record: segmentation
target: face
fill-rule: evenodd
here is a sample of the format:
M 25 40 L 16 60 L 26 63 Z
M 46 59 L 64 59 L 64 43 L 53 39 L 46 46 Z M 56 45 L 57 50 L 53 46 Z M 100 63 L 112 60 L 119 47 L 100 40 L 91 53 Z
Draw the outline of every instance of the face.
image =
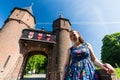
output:
M 76 42 L 80 41 L 78 40 L 79 38 L 79 33 L 78 35 L 77 31 L 71 31 L 70 33 L 70 37 L 71 41 Z

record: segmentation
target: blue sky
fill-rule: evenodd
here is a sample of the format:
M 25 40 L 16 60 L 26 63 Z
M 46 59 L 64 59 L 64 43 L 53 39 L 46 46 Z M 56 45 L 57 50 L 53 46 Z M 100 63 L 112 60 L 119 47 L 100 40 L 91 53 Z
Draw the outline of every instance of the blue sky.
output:
M 33 8 L 33 13 L 36 19 L 36 29 L 41 29 L 39 28 L 43 27 L 47 30 L 52 30 L 52 22 L 59 17 L 60 12 L 62 11 L 63 16 L 68 19 L 69 19 L 72 25 L 71 26 L 72 29 L 75 29 L 79 31 L 85 40 L 85 41 L 90 43 L 93 47 L 94 52 L 98 59 L 102 58 L 101 57 L 100 52 L 101 54 L 102 41 L 103 37 L 107 34 L 111 34 L 116 32 L 120 32 L 120 4 L 119 6 L 120 0 L 4 0 L 0 2 L 0 26 L 1 28 L 4 23 L 4 22 L 8 17 L 10 15 L 11 11 L 14 7 L 17 7 L 22 8 L 30 6 L 33 2 L 34 3 Z

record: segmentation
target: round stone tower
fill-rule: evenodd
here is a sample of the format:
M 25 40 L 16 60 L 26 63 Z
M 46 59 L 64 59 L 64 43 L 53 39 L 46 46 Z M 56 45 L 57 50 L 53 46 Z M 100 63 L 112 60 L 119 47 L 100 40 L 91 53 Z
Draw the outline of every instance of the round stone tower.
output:
M 35 19 L 32 13 L 32 6 L 24 8 L 14 8 L 9 17 L 5 22 L 1 30 L 0 31 L 0 80 L 10 80 L 14 78 L 14 80 L 18 80 L 16 79 L 15 79 L 18 75 L 23 59 L 23 56 L 20 50 L 20 46 L 19 41 L 22 34 L 22 30 L 25 29 L 27 29 L 34 28 L 35 24 L 36 24 Z M 14 71 L 14 75 L 13 73 Z
M 53 22 L 53 30 L 56 34 L 56 58 L 57 70 L 56 68 L 57 76 L 57 80 L 64 80 L 61 78 L 63 78 L 65 63 L 66 62 L 68 55 L 69 57 L 68 50 L 71 46 L 71 42 L 69 36 L 70 26 L 71 24 L 69 20 L 65 18 L 61 17 L 63 16 L 61 14 L 58 19 Z

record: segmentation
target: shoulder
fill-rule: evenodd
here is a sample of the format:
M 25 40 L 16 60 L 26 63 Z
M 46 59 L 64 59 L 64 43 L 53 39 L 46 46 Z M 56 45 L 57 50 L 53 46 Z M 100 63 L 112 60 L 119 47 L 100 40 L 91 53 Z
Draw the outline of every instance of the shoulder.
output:
M 91 46 L 91 44 L 89 43 L 85 43 L 87 42 L 83 43 L 84 45 Z
M 92 47 L 93 46 L 89 43 L 85 43 L 88 47 L 89 48 L 91 49 Z
M 87 46 L 91 46 L 91 44 L 90 43 L 86 43 Z

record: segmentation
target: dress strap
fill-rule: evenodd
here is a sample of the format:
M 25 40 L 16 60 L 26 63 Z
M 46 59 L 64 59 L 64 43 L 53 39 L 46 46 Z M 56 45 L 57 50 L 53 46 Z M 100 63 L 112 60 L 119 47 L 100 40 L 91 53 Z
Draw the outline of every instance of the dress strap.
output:
M 87 44 L 87 46 L 89 45 L 85 42 L 81 45 L 86 46 Z

